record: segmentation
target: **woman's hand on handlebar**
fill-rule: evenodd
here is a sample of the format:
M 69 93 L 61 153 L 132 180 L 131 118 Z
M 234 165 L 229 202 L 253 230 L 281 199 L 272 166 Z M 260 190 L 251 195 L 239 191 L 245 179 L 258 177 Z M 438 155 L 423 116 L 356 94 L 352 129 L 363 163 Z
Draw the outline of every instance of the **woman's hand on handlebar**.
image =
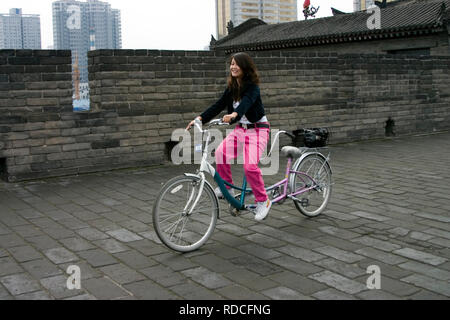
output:
M 186 128 L 186 131 L 189 131 L 190 130 L 192 126 L 194 126 L 196 119 L 200 120 L 201 121 L 202 121 L 202 117 L 200 116 L 190 122 Z
M 229 115 L 225 115 L 223 118 L 223 122 L 227 123 L 231 123 L 237 116 L 238 118 L 238 113 L 234 112 L 233 113 Z

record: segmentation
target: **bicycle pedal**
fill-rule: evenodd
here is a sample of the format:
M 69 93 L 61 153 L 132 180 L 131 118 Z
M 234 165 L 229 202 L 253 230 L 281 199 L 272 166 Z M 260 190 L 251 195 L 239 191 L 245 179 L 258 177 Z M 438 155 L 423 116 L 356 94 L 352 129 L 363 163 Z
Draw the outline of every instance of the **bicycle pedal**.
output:
M 257 206 L 255 205 L 248 205 L 247 207 L 246 205 L 246 210 L 248 211 L 254 215 L 256 215 L 256 210 Z
M 230 208 L 230 210 L 229 210 L 231 215 L 234 217 L 238 217 L 240 214 L 240 210 L 238 210 L 235 208 Z

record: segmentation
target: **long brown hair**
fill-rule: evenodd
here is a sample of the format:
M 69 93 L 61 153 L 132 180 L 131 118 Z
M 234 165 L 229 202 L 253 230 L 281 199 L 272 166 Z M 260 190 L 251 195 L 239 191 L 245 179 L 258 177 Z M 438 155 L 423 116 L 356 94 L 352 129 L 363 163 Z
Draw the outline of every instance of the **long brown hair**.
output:
M 235 101 L 240 101 L 247 85 L 251 83 L 258 85 L 260 84 L 259 74 L 255 64 L 251 57 L 247 53 L 241 52 L 235 54 L 231 56 L 230 61 L 230 66 L 233 59 L 235 60 L 235 62 L 240 68 L 244 75 L 240 86 L 236 78 L 232 77 L 231 72 L 227 80 L 229 90 L 231 90 Z

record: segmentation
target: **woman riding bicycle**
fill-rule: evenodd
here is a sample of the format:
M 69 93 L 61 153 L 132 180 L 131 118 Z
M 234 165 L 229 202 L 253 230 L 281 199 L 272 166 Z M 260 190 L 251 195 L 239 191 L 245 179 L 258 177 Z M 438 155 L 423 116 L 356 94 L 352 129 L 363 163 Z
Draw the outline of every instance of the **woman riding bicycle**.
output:
M 216 167 L 219 174 L 228 183 L 233 184 L 230 162 L 235 159 L 244 151 L 244 172 L 253 192 L 257 205 L 255 219 L 259 222 L 267 217 L 272 204 L 265 190 L 262 174 L 258 164 L 268 142 L 270 126 L 265 113 L 260 94 L 258 71 L 255 64 L 249 55 L 245 53 L 232 54 L 230 65 L 230 75 L 227 80 L 228 85 L 220 99 L 197 118 L 204 124 L 210 121 L 226 108 L 228 113 L 223 117 L 223 121 L 231 124 L 240 121 L 233 132 L 227 136 L 215 152 Z M 224 197 L 218 187 L 215 192 L 219 198 Z M 186 127 L 187 131 L 194 125 L 195 119 Z

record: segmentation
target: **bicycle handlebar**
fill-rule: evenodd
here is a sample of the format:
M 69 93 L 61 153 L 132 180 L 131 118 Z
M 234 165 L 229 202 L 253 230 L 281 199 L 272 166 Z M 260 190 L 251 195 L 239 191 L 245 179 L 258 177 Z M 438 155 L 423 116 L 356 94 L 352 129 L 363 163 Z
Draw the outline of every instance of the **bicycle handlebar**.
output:
M 215 125 L 222 126 L 226 125 L 230 125 L 230 123 L 223 122 L 222 119 L 216 119 L 214 120 L 213 120 L 208 123 L 208 127 Z M 194 126 L 202 133 L 206 132 L 204 131 L 202 127 L 202 122 L 200 119 L 196 118 L 194 121 Z
M 221 119 L 216 119 L 214 120 L 213 120 L 209 122 L 209 126 L 216 125 L 220 126 L 225 125 L 231 125 L 231 123 L 222 122 L 224 121 Z
M 233 122 L 229 123 L 223 122 L 223 120 L 221 119 L 217 119 L 211 120 L 208 124 L 208 126 L 212 126 L 214 125 L 221 126 L 228 125 L 228 126 L 233 124 L 234 121 L 235 123 L 236 117 Z M 199 131 L 203 133 L 204 131 L 202 127 L 202 121 L 197 118 L 194 120 L 194 124 L 199 130 Z M 282 133 L 286 134 L 288 136 L 292 139 L 295 139 L 295 135 L 283 130 L 284 131 L 280 131 L 278 135 Z
M 270 149 L 268 156 L 265 158 L 269 157 L 272 153 L 277 141 L 279 138 L 280 134 L 285 134 L 294 140 L 295 139 L 295 135 L 283 130 L 277 133 L 274 140 L 271 150 Z M 231 125 L 231 123 L 227 123 L 222 121 L 222 119 L 214 119 L 208 123 L 208 126 L 219 125 L 217 126 L 227 125 Z M 194 125 L 198 128 L 201 133 L 205 133 L 205 130 L 202 129 L 202 122 L 200 119 L 196 118 L 194 121 Z

